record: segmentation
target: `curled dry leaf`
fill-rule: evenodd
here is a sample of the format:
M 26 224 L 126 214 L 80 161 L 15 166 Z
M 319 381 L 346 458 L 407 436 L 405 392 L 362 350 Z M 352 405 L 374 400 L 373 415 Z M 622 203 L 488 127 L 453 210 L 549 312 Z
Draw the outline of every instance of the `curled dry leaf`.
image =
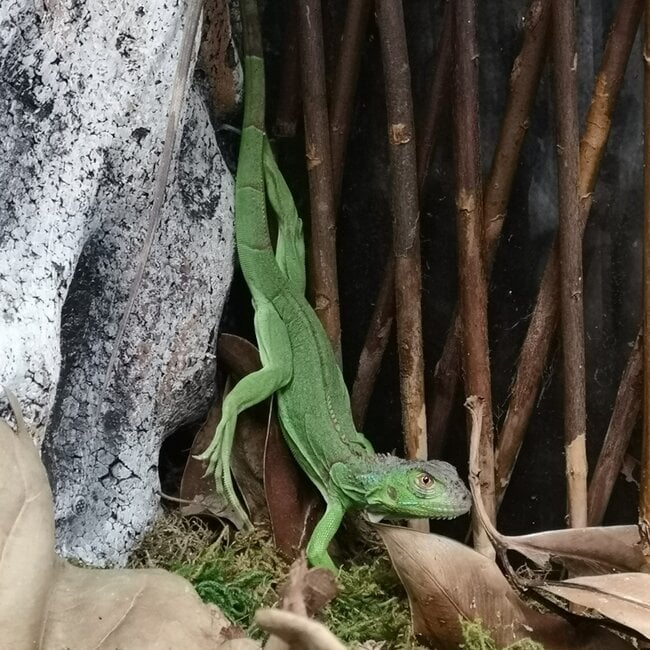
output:
M 379 525 L 378 530 L 387 548 L 393 564 L 408 594 L 414 631 L 423 641 L 440 650 L 456 650 L 463 641 L 460 625 L 460 619 L 474 620 L 480 619 L 485 627 L 490 630 L 497 645 L 502 647 L 526 636 L 542 643 L 547 650 L 564 649 L 568 647 L 612 650 L 633 647 L 621 638 L 597 626 L 587 629 L 576 629 L 560 616 L 534 610 L 521 599 L 507 581 L 494 561 L 453 540 L 432 534 L 424 534 L 403 528 Z
M 44 618 L 49 589 L 54 573 L 54 525 L 52 511 L 52 498 L 45 472 L 33 443 L 23 423 L 19 421 L 17 435 L 12 431 L 8 424 L 0 420 L 0 628 L 4 642 L 13 641 L 11 646 L 17 648 L 37 647 Z M 12 394 L 10 400 L 18 421 L 19 412 Z
M 327 569 L 315 567 L 308 568 L 304 553 L 291 565 L 287 582 L 279 588 L 282 605 L 282 609 L 307 616 L 313 616 L 318 612 L 337 595 L 337 589 L 336 580 L 332 572 Z
M 289 647 L 304 650 L 346 650 L 344 645 L 322 624 L 314 620 L 292 612 L 275 609 L 259 609 L 255 615 L 255 622 L 263 629 L 284 641 Z
M 465 401 L 472 418 L 470 445 L 469 480 L 474 506 L 481 522 L 504 565 L 514 574 L 508 562 L 507 551 L 516 551 L 544 569 L 549 569 L 554 561 L 560 563 L 575 576 L 639 570 L 643 566 L 644 558 L 639 546 L 638 528 L 633 526 L 598 527 L 555 530 L 520 536 L 504 536 L 493 526 L 484 508 L 482 497 L 478 451 L 483 405 L 479 398 L 472 396 Z
M 539 590 L 549 592 L 572 603 L 595 611 L 611 620 L 624 626 L 650 641 L 650 575 L 643 573 L 625 573 L 621 574 L 574 578 L 556 583 L 547 583 L 538 587 Z
M 334 576 L 328 569 L 316 568 L 308 569 L 304 553 L 301 553 L 298 559 L 294 561 L 290 569 L 287 581 L 280 589 L 281 609 L 307 619 L 307 617 L 312 616 L 335 597 L 337 593 L 336 581 Z M 288 650 L 292 648 L 303 648 L 301 635 L 296 636 L 291 632 L 291 643 L 287 639 L 287 635 L 272 635 L 265 646 L 266 650 Z M 315 628 L 310 628 L 312 631 L 307 634 L 313 634 Z M 289 630 L 294 628 L 285 628 Z
M 270 428 L 265 451 L 264 464 L 264 485 L 271 522 L 274 541 L 279 551 L 287 557 L 292 559 L 297 557 L 301 549 L 305 548 L 311 534 L 324 510 L 323 500 L 314 485 L 302 472 L 295 462 L 278 427 Z
M 118 648 L 214 648 L 220 645 L 219 632 L 227 623 L 217 608 L 205 606 L 187 581 L 162 570 L 105 570 L 76 568 L 57 558 L 54 552 L 54 529 L 51 494 L 45 470 L 30 438 L 21 426 L 16 435 L 7 424 L 0 423 L 0 626 L 2 632 L 2 648 L 65 648 L 83 650 L 89 647 L 111 649 Z

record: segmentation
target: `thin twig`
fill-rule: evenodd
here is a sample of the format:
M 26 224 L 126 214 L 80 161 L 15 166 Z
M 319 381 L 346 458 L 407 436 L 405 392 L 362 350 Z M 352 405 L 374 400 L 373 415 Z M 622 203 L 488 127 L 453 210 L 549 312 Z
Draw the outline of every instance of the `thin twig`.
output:
M 478 87 L 478 61 L 479 55 L 476 31 L 476 0 L 457 0 L 455 6 L 454 134 L 454 146 L 456 177 L 456 205 L 458 229 L 460 311 L 462 322 L 462 347 L 466 395 L 475 395 L 482 399 L 485 406 L 480 453 L 480 464 L 482 491 L 488 516 L 493 519 L 495 510 L 494 491 L 494 469 L 491 388 L 487 330 L 487 288 L 484 260 L 482 184 L 481 180 Z M 474 516 L 473 531 L 475 549 L 491 557 L 494 551 L 479 520 Z
M 510 88 L 506 108 L 493 158 L 489 177 L 485 185 L 484 208 L 486 263 L 489 275 L 500 236 L 525 135 L 528 127 L 530 114 L 546 56 L 546 46 L 550 20 L 550 0 L 533 0 L 526 15 L 524 36 L 521 50 L 513 65 L 510 77 Z M 460 345 L 461 325 L 457 310 L 455 310 L 450 329 L 434 374 L 433 387 L 429 394 L 427 406 L 429 443 L 432 457 L 439 455 L 442 450 L 449 427 L 449 421 L 460 379 Z
M 362 351 L 359 360 L 358 366 L 351 393 L 351 405 L 353 420 L 358 429 L 363 429 L 365 417 L 382 359 L 389 340 L 394 318 L 395 293 L 394 284 L 394 259 L 391 254 L 386 266 L 385 274 L 371 319 Z
M 283 55 L 278 101 L 273 132 L 277 137 L 286 138 L 291 138 L 295 136 L 301 115 L 300 76 L 300 71 L 298 51 L 297 24 L 297 11 L 296 2 L 291 2 L 286 30 L 286 43 Z
M 357 0 L 348 3 L 335 73 L 330 105 L 330 131 L 333 185 L 335 205 L 339 204 L 346 150 L 352 119 L 354 100 L 357 87 L 363 46 L 373 4 L 372 0 Z
M 559 317 L 559 300 L 557 289 L 559 281 L 557 244 L 554 243 L 545 269 L 526 337 L 521 351 L 508 409 L 498 440 L 497 453 L 497 476 L 498 496 L 500 500 L 509 481 L 538 392 L 544 368 Z M 583 235 L 591 205 L 591 200 L 601 159 L 610 130 L 611 116 L 618 96 L 643 7 L 643 0 L 621 0 L 614 20 L 592 96 L 592 101 L 586 118 L 583 136 L 580 143 L 579 183 L 580 215 L 579 233 Z
M 448 94 L 452 78 L 453 64 L 453 2 L 447 2 L 444 10 L 436 58 L 436 65 L 424 110 L 418 135 L 417 157 L 418 185 L 421 196 L 430 167 L 440 131 L 440 126 L 443 116 L 448 109 L 449 104 L 445 99 Z
M 352 408 L 357 426 L 362 427 L 367 407 L 390 335 L 394 318 L 394 292 L 395 276 L 394 265 L 387 264 L 371 319 L 371 324 L 366 336 L 360 357 L 351 397 Z M 452 13 L 453 3 L 449 2 L 446 7 L 436 59 L 437 60 L 425 113 L 427 117 L 425 125 L 417 135 L 416 151 L 427 150 L 432 154 L 438 142 L 441 121 L 445 111 L 449 106 L 447 99 L 453 64 L 452 35 L 453 28 Z M 429 163 L 423 156 L 418 159 L 419 196 L 421 196 Z M 393 257 L 392 250 L 389 257 Z
M 402 2 L 393 0 L 377 0 L 375 6 L 380 39 L 386 92 L 391 192 L 391 212 L 393 220 L 393 246 L 395 265 L 395 297 L 403 431 L 407 456 L 411 458 L 427 458 L 424 400 L 424 379 L 421 310 L 421 273 L 416 159 L 410 74 Z
M 582 259 L 582 234 L 579 227 L 578 173 L 579 153 L 576 22 L 574 0 L 553 0 L 553 78 L 555 110 L 559 224 L 558 235 L 560 258 L 560 282 L 564 399 L 564 421 L 568 519 L 569 525 L 574 528 L 587 526 L 586 394 Z
M 608 428 L 596 465 L 589 483 L 588 498 L 588 517 L 590 526 L 601 526 L 616 479 L 621 469 L 633 429 L 638 419 L 643 398 L 643 376 L 642 333 L 639 332 L 621 378 L 614 406 Z
M 644 160 L 644 239 L 643 262 L 643 304 L 644 308 L 643 325 L 644 332 L 650 332 L 650 0 L 645 1 L 646 8 L 644 39 Z M 644 404 L 643 413 L 643 432 L 639 510 L 639 530 L 642 550 L 644 555 L 646 568 L 650 567 L 650 345 L 646 344 L 643 347 Z
M 298 3 L 297 17 L 299 46 L 301 55 L 301 74 L 305 131 L 306 160 L 309 178 L 311 215 L 310 260 L 310 289 L 313 307 L 323 325 L 337 357 L 341 356 L 339 306 L 336 258 L 335 213 L 332 178 L 329 122 L 326 95 L 325 65 L 321 8 L 320 0 L 305 0 Z

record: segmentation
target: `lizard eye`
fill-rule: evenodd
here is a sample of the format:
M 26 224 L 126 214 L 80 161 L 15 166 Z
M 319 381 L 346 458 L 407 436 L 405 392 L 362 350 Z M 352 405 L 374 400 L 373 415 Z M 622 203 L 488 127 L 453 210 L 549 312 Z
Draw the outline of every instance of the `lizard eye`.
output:
M 425 472 L 421 472 L 416 479 L 417 486 L 425 490 L 431 489 L 433 486 L 435 481 L 431 475 Z

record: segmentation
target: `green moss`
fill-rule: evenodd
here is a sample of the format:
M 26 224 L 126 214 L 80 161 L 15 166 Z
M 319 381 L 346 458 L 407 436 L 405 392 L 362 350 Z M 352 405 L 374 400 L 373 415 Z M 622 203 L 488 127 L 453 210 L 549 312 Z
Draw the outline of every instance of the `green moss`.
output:
M 188 579 L 204 601 L 216 604 L 229 619 L 256 639 L 262 635 L 252 622 L 255 610 L 262 606 L 274 606 L 277 602 L 277 588 L 287 577 L 289 566 L 277 553 L 267 533 L 259 530 L 251 535 L 235 534 L 230 540 L 226 530 L 217 536 L 199 518 L 184 518 L 170 512 L 158 522 L 131 558 L 130 566 L 166 568 Z M 339 596 L 322 611 L 320 618 L 340 639 L 352 646 L 372 639 L 386 642 L 380 647 L 408 650 L 417 648 L 411 632 L 409 609 L 405 594 L 386 555 L 364 558 L 365 563 L 342 568 L 338 576 Z
M 277 589 L 287 578 L 289 566 L 276 551 L 268 533 L 259 530 L 250 535 L 237 534 L 230 536 L 227 529 L 220 533 L 213 532 L 199 517 L 185 518 L 170 511 L 159 521 L 132 556 L 129 565 L 134 568 L 157 567 L 168 569 L 188 579 L 204 601 L 216 604 L 227 617 L 253 638 L 260 639 L 264 635 L 253 623 L 254 612 L 260 607 L 273 607 L 277 602 Z M 320 613 L 320 620 L 347 645 L 354 647 L 375 640 L 378 647 L 394 650 L 414 650 L 421 647 L 416 642 L 412 633 L 408 603 L 405 593 L 384 552 L 373 552 L 364 554 L 363 562 L 346 565 L 340 570 L 337 580 L 340 595 Z M 463 627 L 465 650 L 498 650 L 491 636 L 479 622 L 464 622 Z M 528 640 L 512 644 L 507 650 L 542 650 L 540 645 Z
M 417 647 L 412 633 L 408 603 L 403 588 L 395 574 L 388 558 L 382 555 L 371 559 L 364 564 L 353 564 L 341 569 L 337 580 L 340 591 L 338 597 L 322 611 L 322 620 L 341 640 L 349 644 L 360 643 L 371 639 L 385 641 L 388 648 L 412 649 Z
M 469 621 L 461 621 L 461 625 L 464 643 L 460 646 L 466 650 L 499 650 L 489 631 L 482 624 L 481 620 Z M 521 639 L 507 646 L 504 650 L 544 650 L 542 645 L 530 639 Z

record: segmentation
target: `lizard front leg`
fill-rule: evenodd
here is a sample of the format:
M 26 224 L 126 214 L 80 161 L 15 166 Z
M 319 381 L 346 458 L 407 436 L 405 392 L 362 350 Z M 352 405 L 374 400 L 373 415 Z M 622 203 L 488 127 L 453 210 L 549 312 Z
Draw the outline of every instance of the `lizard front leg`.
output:
M 261 402 L 282 387 L 291 379 L 292 369 L 292 355 L 289 339 L 283 322 L 273 307 L 267 303 L 256 305 L 255 320 L 255 329 L 258 334 L 263 365 L 261 369 L 246 376 L 239 381 L 223 401 L 222 415 L 211 444 L 198 458 L 209 462 L 207 473 L 214 472 L 217 483 L 217 491 L 222 490 L 228 501 L 242 519 L 246 528 L 251 528 L 250 521 L 235 492 L 230 467 L 230 460 L 237 418 L 242 411 Z
M 327 551 L 329 544 L 333 538 L 341 524 L 345 510 L 342 503 L 336 498 L 329 497 L 327 502 L 326 511 L 315 528 L 308 543 L 306 551 L 307 558 L 312 566 L 318 566 L 327 568 L 336 574 L 337 570 Z

